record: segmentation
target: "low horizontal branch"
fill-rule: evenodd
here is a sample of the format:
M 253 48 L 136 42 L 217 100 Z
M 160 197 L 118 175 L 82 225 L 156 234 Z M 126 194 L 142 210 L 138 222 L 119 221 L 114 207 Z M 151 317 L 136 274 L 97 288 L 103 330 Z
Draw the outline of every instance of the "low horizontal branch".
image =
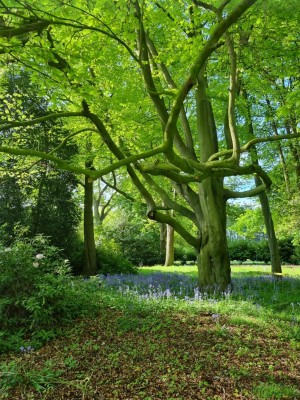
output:
M 48 153 L 31 149 L 26 149 L 11 147 L 0 146 L 0 152 L 13 155 L 24 156 L 34 157 L 38 158 L 42 160 L 48 160 L 53 162 L 59 169 L 66 170 L 73 172 L 77 174 L 83 174 L 89 176 L 94 179 L 98 178 L 96 177 L 96 171 L 79 167 L 68 163 L 66 161 L 59 158 Z
M 253 197 L 258 195 L 264 191 L 266 190 L 266 186 L 263 184 L 255 188 L 248 190 L 239 192 L 237 191 L 233 191 L 226 189 L 224 192 L 224 196 L 226 199 L 235 198 L 242 198 Z
M 53 113 L 46 115 L 42 117 L 36 118 L 29 120 L 23 121 L 19 121 L 11 122 L 0 124 L 0 131 L 3 131 L 8 130 L 13 128 L 22 127 L 33 126 L 40 123 L 50 120 L 62 118 L 75 117 L 82 117 L 84 116 L 83 112 L 60 112 L 58 113 Z
M 5 27 L 0 29 L 0 37 L 7 38 L 9 39 L 15 36 L 23 35 L 23 34 L 31 32 L 39 32 L 46 28 L 50 25 L 50 21 L 38 21 L 36 22 L 22 25 L 21 27 Z
M 295 134 L 277 135 L 271 136 L 267 138 L 256 138 L 251 140 L 241 148 L 241 152 L 245 152 L 249 150 L 252 146 L 258 143 L 269 142 L 278 141 L 288 139 L 299 138 L 300 136 L 300 132 Z

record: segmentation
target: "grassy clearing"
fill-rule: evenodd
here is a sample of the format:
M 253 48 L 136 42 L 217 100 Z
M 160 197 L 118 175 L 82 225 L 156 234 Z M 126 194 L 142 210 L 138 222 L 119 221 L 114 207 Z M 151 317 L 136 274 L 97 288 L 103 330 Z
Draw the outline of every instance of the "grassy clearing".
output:
M 271 269 L 270 265 L 266 265 L 258 264 L 260 265 L 251 264 L 243 265 L 231 265 L 232 277 L 247 276 L 258 276 L 267 274 L 271 274 Z M 143 267 L 139 268 L 139 273 L 147 275 L 147 274 L 151 274 L 154 272 L 169 273 L 169 272 L 181 274 L 186 274 L 197 277 L 197 269 L 196 265 L 174 266 L 166 267 L 157 265 L 152 267 Z M 284 276 L 293 276 L 300 277 L 300 266 L 288 265 L 283 265 L 282 268 Z
M 199 295 L 192 284 L 196 282 L 196 268 L 191 266 L 165 268 L 161 267 L 142 268 L 140 276 L 114 277 L 104 280 L 87 282 L 87 291 L 92 292 L 99 304 L 98 317 L 80 319 L 71 327 L 64 327 L 61 336 L 39 349 L 7 354 L 0 356 L 0 398 L 15 399 L 113 399 L 144 400 L 203 399 L 207 400 L 238 399 L 300 399 L 300 268 L 285 268 L 282 281 L 273 281 L 265 266 L 233 266 L 234 293 L 217 296 Z

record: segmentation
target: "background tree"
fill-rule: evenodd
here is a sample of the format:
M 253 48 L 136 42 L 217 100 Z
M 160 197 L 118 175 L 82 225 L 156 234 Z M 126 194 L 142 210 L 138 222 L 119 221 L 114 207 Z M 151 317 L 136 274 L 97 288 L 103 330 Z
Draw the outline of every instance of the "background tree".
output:
M 76 232 L 80 217 L 78 206 L 75 201 L 74 196 L 77 186 L 77 180 L 74 174 L 68 171 L 57 170 L 51 161 L 43 160 L 36 162 L 17 158 L 13 156 L 8 159 L 2 159 L 2 181 L 0 198 L 2 202 L 1 212 L 1 225 L 6 234 L 5 239 L 6 244 L 11 244 L 17 232 L 16 228 L 18 224 L 26 230 L 25 235 L 32 237 L 38 234 L 49 236 L 52 244 L 64 250 L 65 256 L 69 256 L 71 248 L 76 237 Z M 36 86 L 31 84 L 29 75 L 23 70 L 14 70 L 9 72 L 3 79 L 1 88 L 5 95 L 2 99 L 1 106 L 3 114 L 13 119 L 20 116 L 17 110 L 21 110 L 22 115 L 42 116 L 49 114 L 47 100 L 38 95 Z M 60 139 L 65 133 L 62 127 L 58 122 L 48 122 L 26 130 L 11 130 L 2 141 L 18 143 L 29 148 L 33 148 L 38 144 L 39 149 L 50 152 L 60 144 Z M 60 151 L 61 156 L 71 156 L 77 150 L 72 146 L 68 146 Z
M 9 246 L 15 238 L 18 233 L 16 228 L 20 225 L 25 226 L 28 222 L 28 213 L 25 206 L 26 202 L 26 196 L 22 192 L 20 187 L 16 178 L 7 172 L 7 167 L 5 169 L 1 171 L 0 190 L 0 218 L 1 240 L 2 243 Z M 3 168 L 3 163 L 0 167 Z

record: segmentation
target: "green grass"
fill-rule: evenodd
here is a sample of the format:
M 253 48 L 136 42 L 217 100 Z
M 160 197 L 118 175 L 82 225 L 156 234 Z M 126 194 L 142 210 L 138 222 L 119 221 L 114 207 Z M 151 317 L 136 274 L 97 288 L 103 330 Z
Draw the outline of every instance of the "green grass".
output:
M 262 400 L 279 399 L 299 399 L 300 397 L 300 390 L 294 386 L 290 386 L 278 384 L 272 382 L 270 383 L 262 383 L 257 386 L 254 390 L 253 392 L 258 398 Z
M 179 266 L 172 266 L 168 267 L 156 265 L 152 267 L 142 267 L 138 269 L 139 273 L 144 275 L 150 274 L 154 272 L 169 273 L 173 273 L 186 274 L 197 277 L 197 265 Z M 262 275 L 271 274 L 271 265 L 245 265 L 231 265 L 232 277 L 247 276 L 257 276 Z M 300 266 L 282 265 L 283 276 L 291 276 L 300 277 Z
M 157 266 L 149 267 L 142 267 L 138 268 L 138 272 L 141 274 L 147 275 L 151 274 L 155 272 L 164 273 L 170 273 L 187 274 L 193 276 L 197 276 L 197 267 L 195 266 L 171 266 L 167 267 L 156 265 Z
M 216 313 L 227 314 L 233 323 L 247 323 L 251 324 L 255 323 L 262 326 L 272 322 L 277 328 L 281 330 L 284 337 L 293 337 L 300 338 L 300 329 L 297 324 L 300 323 L 300 266 L 282 266 L 283 277 L 292 278 L 289 280 L 274 280 L 264 281 L 256 280 L 255 278 L 266 276 L 271 276 L 271 265 L 232 265 L 232 277 L 237 283 L 243 281 L 247 283 L 244 288 L 234 291 L 232 295 L 227 298 L 216 301 L 203 301 L 199 303 L 189 304 L 177 302 L 176 306 L 184 308 L 191 312 L 192 309 L 199 309 Z M 146 267 L 139 268 L 139 273 L 145 275 L 156 273 L 174 273 L 186 275 L 197 278 L 197 266 L 172 266 L 170 267 L 158 266 Z M 286 329 L 285 324 L 294 321 L 295 325 L 289 330 Z

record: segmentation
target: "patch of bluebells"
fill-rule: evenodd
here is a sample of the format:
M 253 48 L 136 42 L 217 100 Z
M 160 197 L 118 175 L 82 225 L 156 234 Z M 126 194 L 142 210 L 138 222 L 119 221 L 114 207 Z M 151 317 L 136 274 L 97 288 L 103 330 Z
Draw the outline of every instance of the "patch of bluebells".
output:
M 197 279 L 191 276 L 173 273 L 154 273 L 147 275 L 141 275 L 131 274 L 127 275 L 123 274 L 109 275 L 106 276 L 102 275 L 99 276 L 100 281 L 107 287 L 113 288 L 124 294 L 133 293 L 138 295 L 143 298 L 180 298 L 193 297 L 198 294 L 197 283 Z
M 272 292 L 273 300 L 279 297 L 281 292 L 288 290 L 300 290 L 300 278 L 284 277 L 280 281 L 276 281 L 271 275 L 265 275 L 249 277 L 234 277 L 232 280 L 232 288 L 229 288 L 222 293 L 217 290 L 209 293 L 201 292 L 197 286 L 197 278 L 186 274 L 170 273 L 154 273 L 147 275 L 126 274 L 104 275 L 99 275 L 100 282 L 109 288 L 113 288 L 123 294 L 134 294 L 145 299 L 183 299 L 187 301 L 200 301 L 205 300 L 211 302 L 217 302 L 218 300 L 241 299 L 251 301 L 259 306 L 258 302 L 261 298 L 263 292 Z
M 209 294 L 199 290 L 198 286 L 198 282 L 196 277 L 184 274 L 172 273 L 155 273 L 147 275 L 126 275 L 122 274 L 108 275 L 100 275 L 99 278 L 101 283 L 110 288 L 117 290 L 124 295 L 129 294 L 133 294 L 137 295 L 141 298 L 148 299 L 183 299 L 187 301 L 198 301 L 205 300 L 215 302 L 215 298 L 220 295 L 217 289 Z M 226 290 L 220 297 L 225 298 L 229 296 L 231 290 Z
M 34 348 L 31 346 L 26 346 L 28 347 L 21 346 L 20 348 L 20 352 L 23 353 L 29 353 L 34 351 Z

